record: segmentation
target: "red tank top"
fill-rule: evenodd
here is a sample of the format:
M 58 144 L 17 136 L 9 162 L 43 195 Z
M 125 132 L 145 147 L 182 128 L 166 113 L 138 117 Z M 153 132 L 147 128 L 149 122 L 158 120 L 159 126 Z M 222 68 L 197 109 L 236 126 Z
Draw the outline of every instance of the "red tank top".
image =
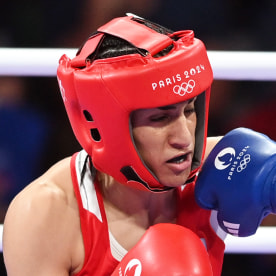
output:
M 119 262 L 112 254 L 111 251 L 108 226 L 102 198 L 96 181 L 92 176 L 89 166 L 89 162 L 85 162 L 88 154 L 83 151 L 74 154 L 71 160 L 71 172 L 74 189 L 79 208 L 80 221 L 85 251 L 85 258 L 83 267 L 80 272 L 75 276 L 110 276 Z M 178 219 L 177 223 L 186 227 L 192 230 L 202 239 L 204 239 L 210 258 L 211 263 L 213 268 L 214 276 L 219 276 L 221 273 L 225 244 L 218 236 L 210 224 L 210 211 L 201 209 L 196 203 L 194 199 L 194 184 L 187 184 L 184 189 L 179 189 Z

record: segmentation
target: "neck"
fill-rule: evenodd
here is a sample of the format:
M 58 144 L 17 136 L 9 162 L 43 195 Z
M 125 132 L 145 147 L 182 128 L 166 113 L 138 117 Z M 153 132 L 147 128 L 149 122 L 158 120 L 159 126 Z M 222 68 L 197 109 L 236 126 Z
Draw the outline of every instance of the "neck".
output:
M 124 185 L 116 181 L 111 177 L 105 174 L 100 173 L 98 177 L 104 200 L 105 206 L 107 210 L 116 210 L 116 219 L 118 219 L 118 215 L 124 217 L 130 217 L 135 219 L 136 223 L 143 227 L 148 228 L 148 227 L 157 223 L 168 222 L 174 222 L 176 215 L 176 190 L 174 189 L 164 192 L 159 192 L 157 193 L 145 190 L 139 190 L 126 185 Z

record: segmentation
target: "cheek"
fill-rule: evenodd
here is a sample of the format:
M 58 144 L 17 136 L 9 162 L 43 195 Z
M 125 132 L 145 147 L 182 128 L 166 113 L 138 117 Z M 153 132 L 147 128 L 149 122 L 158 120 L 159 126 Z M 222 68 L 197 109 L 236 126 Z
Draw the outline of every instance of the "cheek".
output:
M 148 127 L 138 127 L 134 129 L 133 130 L 133 134 L 135 145 L 144 162 L 148 163 L 150 160 L 152 155 L 154 155 L 154 152 L 159 151 L 158 149 L 160 146 L 162 138 L 161 137 L 160 133 L 155 129 Z
M 144 151 L 148 146 L 148 145 L 152 143 L 153 133 L 149 128 L 145 127 L 137 127 L 133 129 L 133 133 L 134 141 L 136 146 L 139 151 Z
M 189 120 L 188 125 L 189 131 L 192 135 L 195 141 L 196 126 L 197 124 L 197 118 L 195 114 L 193 118 Z

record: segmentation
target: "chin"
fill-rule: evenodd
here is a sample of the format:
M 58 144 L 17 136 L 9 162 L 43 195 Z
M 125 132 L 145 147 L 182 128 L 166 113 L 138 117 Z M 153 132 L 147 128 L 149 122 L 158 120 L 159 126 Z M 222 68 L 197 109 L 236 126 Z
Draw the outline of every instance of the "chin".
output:
M 188 176 L 184 177 L 178 178 L 180 177 L 175 178 L 175 180 L 172 178 L 171 178 L 168 180 L 160 181 L 161 184 L 167 187 L 171 187 L 176 188 L 181 186 L 184 185 L 188 178 Z

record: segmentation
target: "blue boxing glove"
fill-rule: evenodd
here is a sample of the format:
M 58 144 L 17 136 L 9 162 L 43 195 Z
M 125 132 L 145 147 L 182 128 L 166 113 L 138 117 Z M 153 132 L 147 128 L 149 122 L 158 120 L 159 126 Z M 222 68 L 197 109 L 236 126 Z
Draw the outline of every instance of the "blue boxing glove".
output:
M 270 213 L 275 213 L 276 209 L 276 143 L 266 136 L 252 130 L 244 128 L 238 128 L 225 135 L 214 148 L 206 160 L 198 177 L 195 189 L 196 200 L 201 207 L 208 209 L 214 209 L 218 211 L 218 222 L 222 229 L 226 232 L 236 236 L 248 236 L 255 233 L 263 218 Z

